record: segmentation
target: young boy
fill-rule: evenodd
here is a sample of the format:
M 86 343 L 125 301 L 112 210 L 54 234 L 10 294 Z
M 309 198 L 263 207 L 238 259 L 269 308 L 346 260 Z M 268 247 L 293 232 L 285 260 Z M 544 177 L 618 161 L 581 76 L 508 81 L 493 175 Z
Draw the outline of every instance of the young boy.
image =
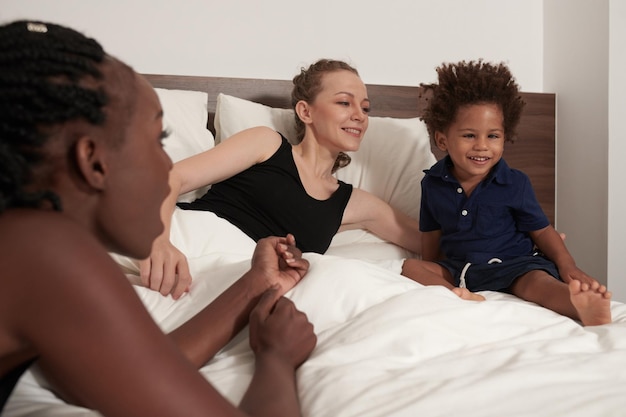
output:
M 422 182 L 420 229 L 422 233 L 422 261 L 412 259 L 405 262 L 402 274 L 426 285 L 440 284 L 450 288 L 462 298 L 478 300 L 484 298 L 472 292 L 487 290 L 508 292 L 589 325 L 599 325 L 611 322 L 610 293 L 607 288 L 578 268 L 559 235 L 549 223 L 536 198 L 528 177 L 520 171 L 509 168 L 503 158 L 504 142 L 513 138 L 524 104 L 519 95 L 519 88 L 509 70 L 504 64 L 493 65 L 480 60 L 441 65 L 437 70 L 439 83 L 426 86 L 432 89 L 433 96 L 423 118 L 435 143 L 447 156 L 428 170 Z

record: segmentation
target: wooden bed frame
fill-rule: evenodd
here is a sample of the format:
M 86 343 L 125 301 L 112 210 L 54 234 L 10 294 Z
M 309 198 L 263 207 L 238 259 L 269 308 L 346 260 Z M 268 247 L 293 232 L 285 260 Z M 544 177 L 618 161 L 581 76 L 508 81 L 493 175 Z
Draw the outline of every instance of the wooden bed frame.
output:
M 555 217 L 555 95 L 547 93 L 521 93 L 522 97 L 526 104 L 518 129 L 518 139 L 513 143 L 505 144 L 505 157 L 508 164 L 523 171 L 528 174 L 544 211 L 553 225 Z M 215 114 L 217 94 L 222 93 L 257 102 L 273 107 L 290 108 L 291 81 L 241 78 L 165 75 L 145 74 L 154 87 L 173 89 L 202 91 L 208 93 L 209 129 L 215 134 L 213 123 Z M 372 104 L 371 116 L 404 118 L 419 117 L 426 105 L 428 100 L 422 88 L 414 86 L 395 86 L 367 84 L 368 94 Z M 442 153 L 433 145 L 433 152 L 437 158 L 442 158 Z

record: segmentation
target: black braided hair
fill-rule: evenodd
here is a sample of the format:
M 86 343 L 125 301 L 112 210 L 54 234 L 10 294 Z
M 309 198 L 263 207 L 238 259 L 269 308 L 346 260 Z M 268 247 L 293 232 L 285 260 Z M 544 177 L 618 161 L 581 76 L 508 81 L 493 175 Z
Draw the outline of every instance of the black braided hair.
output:
M 302 100 L 308 103 L 312 103 L 322 89 L 322 79 L 325 74 L 332 72 L 344 70 L 349 71 L 358 76 L 359 74 L 357 70 L 348 64 L 342 61 L 329 59 L 321 59 L 306 68 L 301 68 L 300 73 L 293 77 L 293 87 L 291 95 L 291 102 L 293 109 L 298 102 Z M 351 162 L 350 156 L 343 152 L 340 152 L 335 161 L 332 171 L 333 173 L 346 166 Z M 303 139 L 305 131 L 305 125 L 295 113 L 296 137 L 297 143 Z
M 463 61 L 452 64 L 443 64 L 437 68 L 438 78 L 438 84 L 420 84 L 433 94 L 422 117 L 433 139 L 436 131 L 444 132 L 454 121 L 459 108 L 466 105 L 489 103 L 499 106 L 503 114 L 503 123 L 505 140 L 512 142 L 516 139 L 516 130 L 525 104 L 520 95 L 519 87 L 509 69 L 504 63 L 493 64 L 479 60 L 467 62 Z
M 18 21 L 0 26 L 0 212 L 12 207 L 37 207 L 45 200 L 51 201 L 56 210 L 61 210 L 59 198 L 49 190 L 26 191 L 25 187 L 31 184 L 33 168 L 43 161 L 42 147 L 47 141 L 46 128 L 81 118 L 95 125 L 102 125 L 106 119 L 103 109 L 107 102 L 107 97 L 103 89 L 90 89 L 79 84 L 86 76 L 101 80 L 103 76 L 97 66 L 107 56 L 99 43 L 69 28 L 49 23 L 24 21 Z

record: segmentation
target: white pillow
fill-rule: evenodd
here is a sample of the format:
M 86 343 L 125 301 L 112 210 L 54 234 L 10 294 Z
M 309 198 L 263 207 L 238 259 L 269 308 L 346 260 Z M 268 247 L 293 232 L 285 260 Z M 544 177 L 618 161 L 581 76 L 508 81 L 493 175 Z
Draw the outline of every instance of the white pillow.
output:
M 245 129 L 258 126 L 268 126 L 281 133 L 290 141 L 295 140 L 296 132 L 293 109 L 273 108 L 262 104 L 220 93 L 217 98 L 215 118 L 214 124 L 216 133 L 215 142 L 218 143 Z
M 420 183 L 423 176 L 423 170 L 431 167 L 437 161 L 430 149 L 430 140 L 425 124 L 417 118 L 402 119 L 392 118 L 370 117 L 368 129 L 365 134 L 359 150 L 350 154 L 352 161 L 348 166 L 339 170 L 336 174 L 337 178 L 354 186 L 372 193 L 414 218 L 418 220 L 421 197 L 421 188 Z M 282 133 L 289 139 L 295 138 L 295 126 L 293 110 L 272 108 L 264 105 L 224 94 L 218 94 L 215 123 L 217 138 L 223 139 L 247 128 L 261 125 L 270 127 Z
M 214 137 L 207 128 L 208 118 L 208 94 L 204 92 L 181 90 L 174 90 L 155 88 L 164 112 L 163 127 L 170 132 L 170 136 L 164 140 L 164 149 L 174 163 L 206 150 L 211 149 L 214 145 Z M 206 192 L 206 187 L 180 196 L 179 201 L 190 201 Z
M 417 118 L 402 119 L 398 118 L 392 118 L 370 117 L 369 126 L 358 151 L 354 152 L 348 152 L 352 159 L 351 163 L 343 169 L 338 170 L 336 174 L 337 178 L 374 194 L 386 201 L 392 206 L 406 213 L 418 221 L 421 196 L 421 180 L 424 175 L 423 170 L 429 168 L 435 163 L 436 159 L 431 150 L 429 135 L 425 124 Z

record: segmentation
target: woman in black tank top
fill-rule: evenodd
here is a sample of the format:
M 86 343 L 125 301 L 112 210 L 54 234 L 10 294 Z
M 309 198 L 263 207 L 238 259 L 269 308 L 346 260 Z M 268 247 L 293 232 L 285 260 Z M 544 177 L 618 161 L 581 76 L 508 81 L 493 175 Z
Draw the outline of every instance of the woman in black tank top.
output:
M 178 195 L 209 185 L 210 189 L 204 196 L 194 202 L 178 204 L 180 208 L 211 211 L 231 222 L 254 240 L 270 235 L 294 234 L 301 251 L 324 253 L 340 228 L 362 228 L 418 254 L 422 250 L 418 222 L 371 194 L 338 181 L 333 174 L 351 161 L 346 151 L 357 151 L 367 127 L 370 104 L 365 85 L 354 68 L 342 61 L 323 59 L 300 71 L 293 79 L 292 102 L 295 118 L 296 137 L 287 138 L 267 127 L 256 127 L 239 132 L 211 149 L 175 164 L 170 179 L 171 191 L 163 210 L 165 230 L 156 241 L 149 259 L 141 261 L 142 270 L 151 272 L 147 280 L 151 289 L 178 294 L 190 285 L 191 279 L 184 254 L 170 243 L 169 225 Z M 177 271 L 176 280 L 166 271 Z

